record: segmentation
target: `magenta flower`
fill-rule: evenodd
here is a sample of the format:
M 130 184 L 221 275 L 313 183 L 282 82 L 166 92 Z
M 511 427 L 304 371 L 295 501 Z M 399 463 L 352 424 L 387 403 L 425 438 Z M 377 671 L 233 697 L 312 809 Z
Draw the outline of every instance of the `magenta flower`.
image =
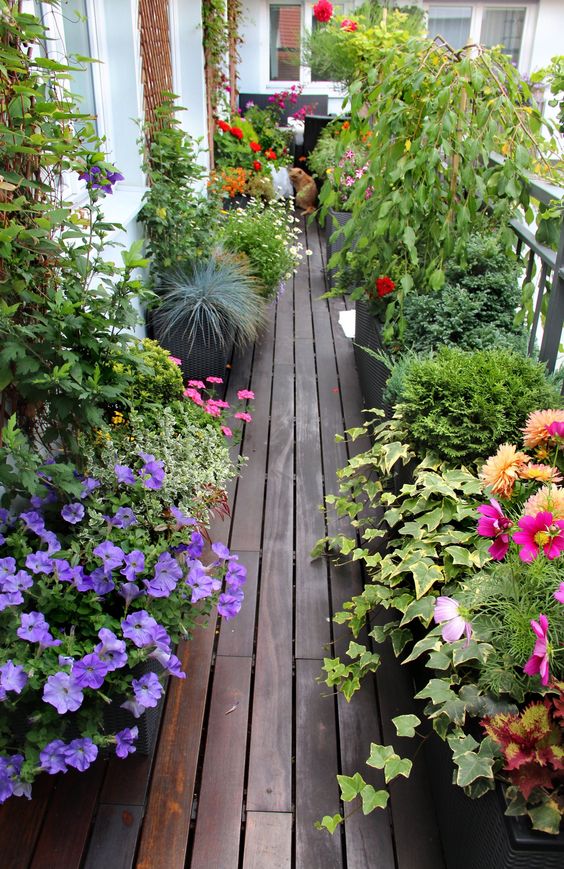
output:
M 239 419 L 247 423 L 252 421 L 252 415 L 246 412 L 239 412 L 234 414 L 234 419 Z
M 520 530 L 513 535 L 513 540 L 521 546 L 519 556 L 524 562 L 529 563 L 536 559 L 541 550 L 550 561 L 559 556 L 564 548 L 564 520 L 553 520 L 552 513 L 543 511 L 534 516 L 526 515 L 521 518 L 518 523 Z
M 562 582 L 559 587 L 554 593 L 554 598 L 559 602 L 563 604 L 564 604 L 564 582 Z
M 213 376 L 209 376 L 205 378 L 208 383 L 217 384 L 223 384 L 223 380 L 221 377 Z
M 553 421 L 546 429 L 549 434 L 553 437 L 564 438 L 564 421 Z
M 228 426 L 223 426 L 222 425 L 221 430 L 225 437 L 230 438 L 234 435 L 232 431 Z
M 441 596 L 436 599 L 434 610 L 434 620 L 436 624 L 445 623 L 441 632 L 442 637 L 445 642 L 450 643 L 457 641 L 465 634 L 467 638 L 467 645 L 471 637 L 472 627 L 471 623 L 465 620 L 460 613 L 459 604 L 455 599 L 445 596 Z
M 179 358 L 172 355 L 168 357 L 168 361 L 178 366 L 182 366 L 182 360 Z
M 201 389 L 205 389 L 205 385 L 203 381 L 199 380 L 189 380 L 188 382 L 188 386 L 197 389 L 195 390 Z
M 549 679 L 548 633 L 549 624 L 546 615 L 540 614 L 539 621 L 531 620 L 530 625 L 537 638 L 535 644 L 532 655 L 522 669 L 529 677 L 540 673 L 542 685 L 547 686 Z
M 478 507 L 478 511 L 481 515 L 478 524 L 477 533 L 482 536 L 495 539 L 493 543 L 488 550 L 493 559 L 502 560 L 505 556 L 509 548 L 510 542 L 509 530 L 512 526 L 512 521 L 504 515 L 503 511 L 498 501 L 492 498 L 489 505 L 482 505 Z
M 242 389 L 237 392 L 237 398 L 240 400 L 252 400 L 255 398 L 255 394 L 252 390 Z

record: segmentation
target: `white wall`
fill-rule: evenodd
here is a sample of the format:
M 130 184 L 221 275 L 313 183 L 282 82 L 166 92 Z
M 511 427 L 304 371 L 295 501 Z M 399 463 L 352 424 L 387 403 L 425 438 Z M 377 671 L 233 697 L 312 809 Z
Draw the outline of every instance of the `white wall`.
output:
M 173 71 L 173 84 L 175 93 L 179 96 L 179 104 L 187 109 L 178 115 L 183 128 L 195 138 L 202 138 L 206 147 L 207 126 L 203 47 L 202 42 L 201 7 L 200 0 L 170 0 L 169 6 Z M 202 155 L 202 164 L 208 167 L 207 155 Z
M 531 58 L 530 70 L 534 72 L 548 65 L 553 56 L 564 54 L 564 0 L 540 0 L 539 5 L 537 23 Z M 545 116 L 551 120 L 556 121 L 558 109 L 545 106 Z M 548 88 L 545 94 L 545 100 L 551 97 Z

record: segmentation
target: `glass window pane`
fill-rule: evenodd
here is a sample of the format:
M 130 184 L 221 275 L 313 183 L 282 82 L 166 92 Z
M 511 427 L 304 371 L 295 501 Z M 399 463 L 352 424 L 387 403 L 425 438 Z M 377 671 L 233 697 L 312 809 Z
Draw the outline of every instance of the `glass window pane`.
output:
M 508 54 L 516 64 L 519 60 L 525 16 L 525 8 L 500 8 L 496 9 L 484 9 L 481 37 L 481 42 L 486 46 L 502 45 L 504 53 Z
M 84 68 L 73 72 L 70 89 L 77 99 L 80 111 L 86 114 L 96 115 L 92 66 L 88 63 L 73 62 L 72 58 L 76 56 L 91 57 L 91 52 L 87 18 L 86 0 L 62 0 L 61 7 L 67 56 L 71 59 L 71 65 Z
M 454 49 L 458 50 L 468 43 L 469 38 L 472 13 L 472 7 L 446 6 L 436 6 L 430 5 L 428 16 L 428 34 L 431 39 L 440 36 Z
M 300 77 L 301 10 L 301 5 L 270 5 L 270 79 L 274 81 L 299 81 Z

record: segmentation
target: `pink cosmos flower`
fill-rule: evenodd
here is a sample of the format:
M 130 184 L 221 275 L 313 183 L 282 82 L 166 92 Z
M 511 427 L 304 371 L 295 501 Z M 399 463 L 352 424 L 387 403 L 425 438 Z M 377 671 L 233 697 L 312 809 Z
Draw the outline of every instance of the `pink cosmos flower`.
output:
M 208 376 L 207 378 L 206 376 L 206 381 L 213 384 L 223 384 L 223 379 L 220 377 L 212 376 Z
M 563 604 L 564 604 L 564 582 L 562 582 L 559 587 L 554 593 L 554 598 L 559 602 Z
M 555 421 L 550 424 L 547 428 L 548 433 L 553 437 L 564 438 L 564 422 L 560 421 Z
M 205 388 L 205 384 L 200 380 L 189 380 L 188 382 L 188 386 L 197 389 L 203 389 Z
M 183 394 L 185 397 L 189 398 L 195 403 L 200 406 L 204 406 L 204 402 L 200 394 L 197 389 L 193 388 L 187 388 Z
M 230 438 L 234 435 L 231 429 L 227 426 L 222 426 L 221 429 L 222 433 L 226 436 L 224 437 Z
M 531 620 L 530 625 L 537 638 L 535 644 L 532 654 L 522 670 L 529 676 L 540 674 L 541 678 L 541 682 L 545 687 L 549 682 L 548 631 L 549 622 L 545 615 L 539 614 L 539 621 Z
M 436 624 L 444 623 L 441 634 L 444 641 L 450 643 L 457 641 L 465 634 L 467 639 L 467 646 L 470 641 L 472 630 L 472 625 L 464 619 L 460 613 L 459 604 L 455 599 L 445 596 L 441 596 L 436 599 L 434 610 L 434 620 Z
M 244 412 L 239 412 L 235 414 L 234 413 L 234 418 L 239 419 L 245 422 L 249 422 L 252 421 L 252 415 L 248 413 Z
M 492 498 L 489 505 L 482 505 L 478 507 L 478 511 L 481 515 L 478 524 L 477 531 L 478 535 L 494 539 L 493 544 L 489 547 L 488 551 L 492 557 L 497 560 L 502 560 L 505 556 L 509 548 L 510 542 L 509 530 L 512 526 L 512 521 L 504 515 L 503 511 L 498 501 Z
M 344 18 L 341 22 L 340 28 L 347 32 L 352 32 L 356 31 L 358 27 L 358 23 L 353 20 Z
M 168 357 L 168 361 L 178 366 L 182 366 L 182 360 L 179 358 L 172 355 Z
M 518 523 L 520 530 L 513 535 L 513 540 L 522 546 L 518 555 L 524 562 L 529 563 L 536 559 L 541 550 L 550 561 L 559 556 L 564 548 L 564 520 L 554 520 L 551 512 L 543 511 L 534 516 L 526 515 L 521 518 Z
M 237 392 L 237 398 L 240 400 L 252 400 L 255 398 L 255 394 L 252 390 L 242 389 Z

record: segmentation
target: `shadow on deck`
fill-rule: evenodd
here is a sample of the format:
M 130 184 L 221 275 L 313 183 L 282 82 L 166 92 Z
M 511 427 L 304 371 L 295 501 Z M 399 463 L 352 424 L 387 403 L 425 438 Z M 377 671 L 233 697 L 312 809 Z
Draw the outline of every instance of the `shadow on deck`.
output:
M 443 860 L 424 759 L 419 754 L 410 780 L 392 782 L 389 808 L 365 817 L 357 810 L 333 836 L 315 829 L 314 821 L 341 810 L 335 774 L 360 772 L 372 785 L 383 786 L 382 774 L 364 765 L 372 742 L 392 742 L 405 757 L 413 753 L 412 741 L 397 739 L 391 718 L 411 710 L 413 693 L 410 676 L 386 649 L 377 677 L 367 680 L 349 705 L 317 681 L 323 658 L 343 652 L 350 639 L 347 631 L 333 624 L 330 616 L 363 587 L 357 563 L 338 568 L 322 559 L 311 562 L 309 553 L 317 538 L 337 532 L 338 524 L 318 509 L 326 493 L 336 490 L 336 470 L 347 461 L 347 444 L 335 442 L 334 435 L 361 423 L 361 402 L 352 349 L 337 323 L 343 300 L 318 301 L 325 288 L 322 241 L 316 226 L 309 226 L 304 241 L 312 251 L 275 305 L 269 329 L 255 348 L 234 361 L 228 392 L 250 387 L 256 394 L 254 419 L 244 432 L 242 450 L 249 462 L 231 491 L 232 519 L 216 524 L 211 533 L 238 553 L 250 572 L 244 609 L 234 622 L 212 622 L 178 651 L 189 678 L 170 685 L 154 758 L 99 761 L 86 773 L 38 779 L 32 802 L 14 798 L 0 808 L 0 864 L 3 869 L 185 869 L 416 869 L 443 869 Z

